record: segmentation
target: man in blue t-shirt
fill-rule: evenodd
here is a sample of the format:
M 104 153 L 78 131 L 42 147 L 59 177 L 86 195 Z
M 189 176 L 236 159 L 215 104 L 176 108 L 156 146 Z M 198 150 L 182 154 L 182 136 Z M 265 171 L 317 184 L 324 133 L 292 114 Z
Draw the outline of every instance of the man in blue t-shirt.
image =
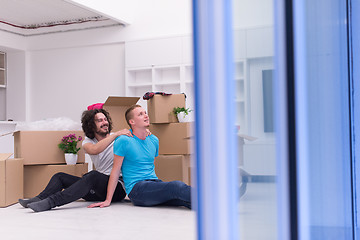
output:
M 134 105 L 126 111 L 125 116 L 127 122 L 132 130 L 133 137 L 119 136 L 114 143 L 114 161 L 108 184 L 106 201 L 92 204 L 88 207 L 106 207 L 110 205 L 120 172 L 122 172 L 125 185 L 125 190 L 133 204 L 139 206 L 169 205 L 174 206 L 184 206 L 191 209 L 191 187 L 180 181 L 164 182 L 158 179 L 155 173 L 154 160 L 158 155 L 159 141 L 157 137 L 153 135 L 148 136 L 147 128 L 149 127 L 149 118 L 145 110 L 139 105 Z

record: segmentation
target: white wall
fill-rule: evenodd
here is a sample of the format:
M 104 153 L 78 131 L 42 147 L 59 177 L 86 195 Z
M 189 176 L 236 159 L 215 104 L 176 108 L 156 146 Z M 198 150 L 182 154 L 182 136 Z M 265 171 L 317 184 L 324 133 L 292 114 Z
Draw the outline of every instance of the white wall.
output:
M 29 58 L 31 65 L 30 79 L 31 83 L 31 94 L 30 98 L 31 112 L 28 120 L 34 121 L 46 118 L 52 118 L 65 116 L 71 118 L 76 121 L 79 121 L 83 110 L 89 105 L 95 103 L 104 102 L 109 95 L 124 95 L 124 64 L 124 43 L 108 45 L 93 46 L 78 48 L 59 49 L 40 51 L 31 51 Z
M 22 120 L 33 121 L 48 118 L 64 116 L 78 121 L 82 112 L 88 105 L 98 102 L 104 102 L 109 95 L 116 95 L 120 96 L 125 94 L 124 87 L 125 82 L 124 41 L 184 35 L 192 33 L 191 12 L 191 0 L 137 0 L 137 6 L 134 11 L 132 24 L 124 28 L 118 27 L 113 27 L 26 37 L 0 32 L 0 46 L 12 47 L 16 49 L 25 50 L 24 55 L 25 62 L 20 61 L 19 72 L 16 77 L 9 77 L 9 85 L 15 86 L 25 98 L 18 102 L 13 101 L 16 97 L 12 91 L 7 96 L 7 105 L 9 116 L 15 120 Z M 19 112 L 19 106 L 26 106 L 24 111 Z M 25 74 L 21 73 L 25 68 Z
M 0 51 L 6 51 L 14 49 L 19 50 L 25 50 L 27 47 L 27 43 L 26 39 L 22 36 L 5 32 L 1 30 L 0 31 Z
M 26 85 L 26 51 L 7 51 L 7 78 L 8 78 L 6 91 L 7 93 L 6 105 L 7 113 L 7 119 L 11 119 L 19 121 L 25 121 L 26 119 L 27 90 Z
M 274 0 L 233 0 L 233 10 L 234 28 L 238 29 L 249 28 L 254 28 L 266 26 L 273 25 L 274 19 L 273 13 L 274 13 Z

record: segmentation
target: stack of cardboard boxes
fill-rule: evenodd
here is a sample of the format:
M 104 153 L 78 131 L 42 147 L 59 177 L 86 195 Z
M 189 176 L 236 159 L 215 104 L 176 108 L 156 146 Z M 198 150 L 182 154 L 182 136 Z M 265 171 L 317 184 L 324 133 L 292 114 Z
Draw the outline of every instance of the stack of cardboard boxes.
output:
M 155 95 L 150 99 L 148 101 L 148 113 L 150 120 L 150 130 L 159 140 L 159 155 L 155 160 L 155 170 L 158 178 L 164 181 L 172 181 L 177 180 L 182 181 L 189 185 L 191 184 L 190 175 L 191 134 L 191 122 L 179 123 L 176 117 L 173 113 L 173 107 L 185 107 L 185 94 L 173 94 L 167 96 Z
M 0 207 L 5 207 L 17 203 L 19 198 L 30 198 L 39 194 L 46 186 L 52 176 L 58 172 L 63 172 L 77 176 L 81 176 L 87 172 L 87 163 L 84 163 L 85 159 L 84 152 L 81 148 L 78 154 L 78 160 L 76 165 L 66 165 L 64 153 L 57 147 L 63 137 L 72 133 L 84 137 L 83 131 L 19 131 L 14 133 L 15 159 L 10 159 L 11 154 L 0 153 Z
M 88 172 L 88 167 L 85 161 L 85 153 L 82 147 L 78 154 L 77 165 L 66 165 L 64 153 L 57 147 L 63 137 L 70 134 L 75 134 L 84 138 L 84 131 L 19 131 L 14 133 L 15 159 L 8 159 L 13 154 L 0 154 L 0 207 L 8 206 L 17 202 L 19 198 L 31 198 L 39 194 L 46 186 L 53 175 L 58 172 L 63 172 L 80 177 L 84 174 Z M 179 123 L 176 117 L 172 112 L 174 107 L 185 107 L 185 94 L 174 94 L 169 96 L 155 95 L 148 103 L 148 112 L 150 119 L 150 131 L 159 138 L 159 155 L 155 160 L 156 173 L 161 180 L 166 181 L 180 180 L 190 185 L 190 156 L 191 152 L 190 145 L 190 123 Z M 124 114 L 131 105 L 136 104 L 139 99 L 138 97 L 111 97 L 110 95 L 102 107 L 109 112 L 113 122 L 113 131 L 117 131 L 129 127 L 126 122 Z
M 80 177 L 88 171 L 87 163 L 85 163 L 85 156 L 83 148 L 78 153 L 77 165 L 66 165 L 64 152 L 57 147 L 63 137 L 70 134 L 75 134 L 84 138 L 84 133 L 81 131 L 18 131 L 14 133 L 15 158 L 22 158 L 24 166 L 23 172 L 24 184 L 24 198 L 30 198 L 39 194 L 46 186 L 53 175 L 58 172 L 63 172 Z M 82 143 L 78 143 L 78 147 Z
M 15 203 L 19 200 L 18 199 L 23 197 L 23 159 L 10 159 L 12 153 L 9 154 L 5 153 L 0 153 L 0 207 L 5 207 Z

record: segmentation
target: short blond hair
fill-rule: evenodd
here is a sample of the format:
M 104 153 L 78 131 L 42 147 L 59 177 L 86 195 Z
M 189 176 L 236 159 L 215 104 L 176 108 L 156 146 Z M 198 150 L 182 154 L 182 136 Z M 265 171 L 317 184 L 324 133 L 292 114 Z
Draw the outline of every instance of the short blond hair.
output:
M 131 107 L 127 109 L 125 113 L 125 117 L 126 121 L 130 128 L 132 128 L 132 127 L 129 122 L 129 120 L 133 118 L 133 116 L 132 111 L 136 108 L 141 107 L 143 107 L 137 104 L 131 106 L 129 106 Z

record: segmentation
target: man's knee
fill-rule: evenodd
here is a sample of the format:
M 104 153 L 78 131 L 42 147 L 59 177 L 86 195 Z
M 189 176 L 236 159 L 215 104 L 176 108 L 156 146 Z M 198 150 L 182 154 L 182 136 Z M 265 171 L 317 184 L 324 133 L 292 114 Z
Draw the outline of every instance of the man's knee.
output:
M 171 187 L 182 188 L 186 188 L 187 186 L 184 182 L 180 181 L 173 181 L 169 182 L 169 183 Z
M 83 175 L 82 178 L 86 180 L 90 180 L 98 177 L 100 173 L 95 170 L 93 170 Z
M 179 181 L 171 181 L 173 182 L 169 182 L 169 186 L 172 192 L 176 195 L 186 195 L 191 194 L 191 187 L 184 183 L 185 182 Z
M 83 177 L 92 176 L 96 176 L 101 173 L 97 172 L 99 171 L 93 170 L 83 175 Z
M 101 177 L 102 174 L 99 172 L 95 170 L 93 170 L 83 175 L 82 180 L 87 182 L 88 184 L 92 184 L 92 185 L 96 184 Z
M 67 176 L 68 174 L 61 172 L 59 172 L 55 174 L 51 177 L 53 178 L 58 179 L 60 179 Z

